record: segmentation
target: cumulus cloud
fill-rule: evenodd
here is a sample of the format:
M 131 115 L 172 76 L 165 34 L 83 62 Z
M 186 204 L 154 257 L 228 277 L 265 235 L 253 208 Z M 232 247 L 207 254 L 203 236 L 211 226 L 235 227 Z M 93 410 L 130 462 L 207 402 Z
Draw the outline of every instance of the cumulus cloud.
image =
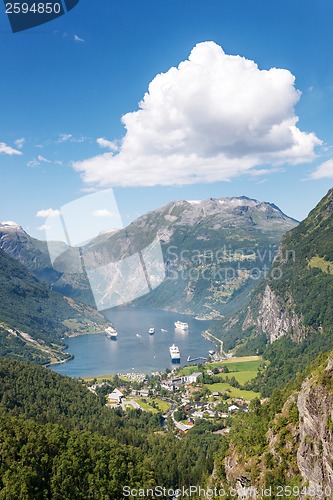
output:
M 36 217 L 44 218 L 51 217 L 55 217 L 59 215 L 60 215 L 61 211 L 57 209 L 47 208 L 49 209 L 42 209 L 38 211 L 37 210 Z
M 125 114 L 122 118 L 126 131 L 118 152 L 109 152 L 75 163 L 74 168 L 82 173 L 83 180 L 90 185 L 107 186 L 144 186 L 186 184 L 227 180 L 245 173 L 254 173 L 263 165 L 275 168 L 280 165 L 308 162 L 314 158 L 314 147 L 322 143 L 314 133 L 302 132 L 297 126 L 298 118 L 295 114 L 294 108 L 302 94 L 294 88 L 295 77 L 286 69 L 260 70 L 255 62 L 242 57 L 225 54 L 222 48 L 213 42 L 204 42 L 196 45 L 187 60 L 155 77 L 149 85 L 148 91 L 139 105 L 140 110 Z
M 312 179 L 333 178 L 333 158 L 322 163 L 317 167 L 315 171 L 310 174 L 310 178 Z
M 3 142 L 0 142 L 0 153 L 10 155 L 22 155 L 22 152 L 14 149 Z
M 98 138 L 96 141 L 99 146 L 103 148 L 110 149 L 110 150 L 115 152 L 119 150 L 116 141 L 111 141 L 104 138 Z
M 97 209 L 92 212 L 92 215 L 96 217 L 109 217 L 113 216 L 112 212 L 106 209 Z

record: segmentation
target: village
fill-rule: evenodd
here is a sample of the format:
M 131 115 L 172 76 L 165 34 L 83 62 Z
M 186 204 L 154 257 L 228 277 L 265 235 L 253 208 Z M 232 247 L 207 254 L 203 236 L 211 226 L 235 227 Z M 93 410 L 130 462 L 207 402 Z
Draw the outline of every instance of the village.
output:
M 214 425 L 214 432 L 221 434 L 228 434 L 232 417 L 239 412 L 247 412 L 251 401 L 256 398 L 260 398 L 260 393 L 244 389 L 245 384 L 256 376 L 259 371 L 265 368 L 261 356 L 247 356 L 249 357 L 236 358 L 174 368 L 163 373 L 158 372 L 148 375 L 135 373 L 119 374 L 85 380 L 89 390 L 99 396 L 108 408 L 121 408 L 125 413 L 129 408 L 160 414 L 163 426 L 172 427 L 177 433 L 186 433 L 197 424 L 206 421 Z

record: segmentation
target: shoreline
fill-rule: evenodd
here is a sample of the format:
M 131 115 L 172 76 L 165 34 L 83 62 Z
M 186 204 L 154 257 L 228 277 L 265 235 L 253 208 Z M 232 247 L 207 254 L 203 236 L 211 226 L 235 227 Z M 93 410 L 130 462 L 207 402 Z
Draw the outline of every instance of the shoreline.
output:
M 54 361 L 50 361 L 52 362 L 42 365 L 47 368 L 49 368 L 47 367 L 63 364 L 72 360 L 75 358 L 74 354 L 70 354 L 70 356 L 69 357 L 62 360 Z
M 89 378 L 91 379 L 97 377 L 108 377 L 117 375 L 130 377 L 130 378 L 144 374 L 149 376 L 155 373 L 160 372 L 164 373 L 166 370 L 175 368 L 169 366 L 167 361 L 163 363 L 145 367 L 142 364 L 135 368 L 134 367 L 132 372 L 130 367 L 134 365 L 125 366 L 122 364 L 116 363 L 114 367 L 114 373 L 110 365 L 102 373 L 98 370 L 102 367 L 94 366 L 96 372 L 88 370 L 88 373 L 84 374 L 86 370 L 82 369 L 82 378 Z M 54 359 L 53 361 L 49 362 L 44 365 L 47 368 L 53 368 L 57 371 L 56 367 L 75 359 L 75 355 L 67 352 L 72 349 L 69 345 L 65 345 L 63 349 L 67 351 L 63 353 L 64 355 L 69 354 L 69 356 L 64 359 Z M 86 332 L 75 330 L 69 333 L 67 333 L 62 337 L 62 341 L 66 344 L 66 339 L 95 335 L 105 334 L 105 328 L 95 331 Z M 200 322 L 194 315 L 186 315 L 198 321 L 196 329 L 197 329 L 197 334 L 206 340 L 215 350 L 216 348 L 212 340 L 204 335 L 208 325 L 198 325 Z M 64 368 L 59 369 L 62 374 L 75 378 L 77 370 L 76 368 Z M 187 366 L 193 366 L 194 363 L 186 362 L 185 356 L 182 363 Z M 207 352 L 205 355 L 207 362 L 213 361 Z M 114 331 L 118 333 L 116 327 L 110 322 Z M 195 356 L 190 347 L 189 351 L 191 356 Z M 205 351 L 209 349 L 204 347 Z M 162 311 L 164 312 L 169 313 L 169 311 Z M 121 323 L 120 322 L 118 326 L 119 328 Z

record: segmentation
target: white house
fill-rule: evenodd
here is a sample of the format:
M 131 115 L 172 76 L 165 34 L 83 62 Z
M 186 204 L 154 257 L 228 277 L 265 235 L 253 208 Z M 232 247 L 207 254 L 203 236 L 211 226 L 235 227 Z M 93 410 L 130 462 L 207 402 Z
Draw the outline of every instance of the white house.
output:
M 124 397 L 123 393 L 116 388 L 115 388 L 113 392 L 109 394 L 108 395 L 108 399 L 109 403 L 121 403 L 122 401 L 123 395 Z
M 196 383 L 199 377 L 202 377 L 202 372 L 195 372 L 187 376 L 182 377 L 184 383 L 188 383 L 188 384 L 192 383 Z

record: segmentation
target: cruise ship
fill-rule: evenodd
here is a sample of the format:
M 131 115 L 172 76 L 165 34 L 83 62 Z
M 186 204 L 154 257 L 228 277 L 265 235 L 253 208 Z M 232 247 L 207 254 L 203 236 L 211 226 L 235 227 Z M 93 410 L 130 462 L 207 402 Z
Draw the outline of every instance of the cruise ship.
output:
M 148 331 L 149 335 L 153 335 L 155 332 L 155 331 L 154 327 L 150 327 Z
M 178 321 L 174 322 L 174 324 L 175 328 L 184 330 L 188 330 L 189 327 L 187 323 L 185 322 Z
M 105 333 L 107 337 L 108 338 L 112 340 L 117 340 L 118 333 L 117 332 L 114 328 L 110 327 L 108 327 L 105 329 Z
M 180 361 L 180 352 L 178 346 L 177 347 L 174 343 L 169 349 L 170 355 L 172 362 L 177 363 L 181 362 Z

